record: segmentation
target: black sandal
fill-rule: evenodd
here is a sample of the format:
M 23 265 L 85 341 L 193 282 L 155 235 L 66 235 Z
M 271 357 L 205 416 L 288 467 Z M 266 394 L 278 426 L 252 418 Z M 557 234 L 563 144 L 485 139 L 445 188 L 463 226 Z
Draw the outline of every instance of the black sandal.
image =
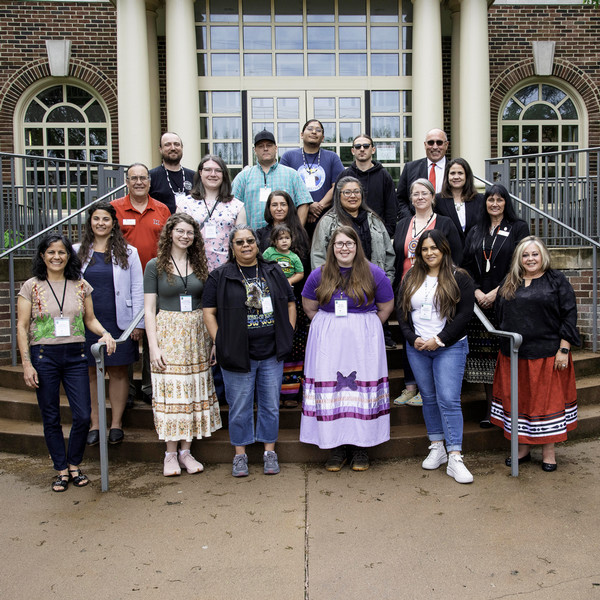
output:
M 66 491 L 68 489 L 69 479 L 69 474 L 58 474 L 56 478 L 52 483 L 52 491 L 59 493 Z
M 79 468 L 73 470 L 69 469 L 69 475 L 72 482 L 74 486 L 79 487 L 83 487 L 89 484 L 89 480 L 85 474 L 83 474 Z M 75 473 L 76 475 L 72 475 Z

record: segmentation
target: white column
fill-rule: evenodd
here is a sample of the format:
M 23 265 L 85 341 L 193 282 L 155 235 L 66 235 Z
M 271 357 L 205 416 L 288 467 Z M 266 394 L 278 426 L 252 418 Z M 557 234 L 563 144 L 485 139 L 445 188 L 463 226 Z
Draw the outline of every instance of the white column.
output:
M 487 0 L 460 0 L 461 11 L 460 22 L 461 31 L 460 42 L 460 140 L 461 154 L 469 163 L 474 173 L 483 178 L 485 174 L 485 159 L 490 157 L 491 145 L 490 96 L 487 7 Z
M 440 0 L 413 0 L 412 104 L 413 108 L 412 126 L 413 140 L 413 159 L 424 157 L 425 153 L 422 142 L 425 138 L 426 132 L 434 128 L 444 129 L 443 116 L 442 52 L 441 25 Z
M 184 146 L 183 164 L 195 170 L 200 160 L 200 130 L 197 58 L 193 0 L 166 0 L 166 67 L 167 113 L 168 129 L 178 134 L 182 139 Z
M 135 162 L 151 163 L 151 121 L 149 97 L 150 92 L 146 11 L 144 0 L 117 0 L 117 68 L 119 127 L 119 160 L 123 165 Z
M 461 157 L 460 140 L 460 36 L 460 4 L 458 0 L 452 0 L 449 5 L 451 13 L 452 26 L 451 41 L 451 130 L 450 134 L 451 138 L 451 153 L 452 157 Z
M 149 74 L 150 96 L 149 94 L 151 126 L 151 153 L 150 168 L 161 163 L 161 158 L 159 147 L 161 131 L 160 112 L 160 94 L 159 85 L 158 62 L 157 25 L 157 15 L 156 10 L 158 6 L 158 0 L 146 0 L 147 9 L 146 13 L 147 25 Z

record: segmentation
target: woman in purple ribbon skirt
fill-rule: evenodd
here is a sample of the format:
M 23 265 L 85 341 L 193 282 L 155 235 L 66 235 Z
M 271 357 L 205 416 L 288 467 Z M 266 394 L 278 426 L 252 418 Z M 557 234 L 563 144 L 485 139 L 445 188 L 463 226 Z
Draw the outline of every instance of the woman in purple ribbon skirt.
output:
M 312 272 L 308 278 L 302 294 L 304 311 L 311 320 L 305 358 L 305 380 L 300 440 L 332 451 L 325 466 L 328 471 L 339 471 L 349 459 L 354 471 L 364 471 L 370 466 L 366 449 L 389 440 L 390 436 L 388 371 L 382 325 L 393 310 L 394 298 L 390 282 L 381 268 L 367 261 L 357 234 L 352 227 L 342 226 L 334 231 L 328 246 L 325 264 Z

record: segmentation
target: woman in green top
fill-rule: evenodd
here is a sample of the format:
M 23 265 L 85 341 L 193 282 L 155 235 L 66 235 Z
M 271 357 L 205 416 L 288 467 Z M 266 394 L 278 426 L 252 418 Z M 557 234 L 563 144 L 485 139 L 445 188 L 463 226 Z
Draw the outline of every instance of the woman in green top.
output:
M 211 433 L 221 427 L 221 418 L 210 367 L 211 340 L 205 328 L 202 313 L 202 294 L 208 271 L 203 241 L 197 222 L 186 213 L 176 213 L 167 220 L 159 240 L 157 257 L 147 264 L 144 276 L 144 295 L 145 321 L 150 353 L 152 380 L 154 421 L 159 438 L 167 443 L 163 472 L 165 476 L 180 475 L 182 466 L 189 473 L 203 472 L 203 465 L 190 454 L 192 438 L 210 437 Z

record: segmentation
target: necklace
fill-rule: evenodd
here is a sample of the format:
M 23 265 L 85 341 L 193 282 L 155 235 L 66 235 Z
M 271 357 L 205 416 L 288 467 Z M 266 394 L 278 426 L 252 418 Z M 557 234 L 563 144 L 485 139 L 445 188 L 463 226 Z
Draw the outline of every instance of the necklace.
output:
M 427 228 L 431 222 L 435 215 L 436 214 L 432 212 L 427 221 L 424 227 L 417 233 L 416 230 L 416 222 L 417 216 L 413 217 L 412 222 L 412 238 L 409 242 L 408 247 L 408 253 L 412 263 L 414 263 L 415 252 L 419 239 L 421 235 Z
M 317 163 L 317 167 L 315 169 L 314 167 L 315 163 L 315 159 L 313 159 L 312 165 L 308 166 L 307 161 L 306 155 L 303 148 L 302 152 L 304 167 L 309 174 L 312 174 L 313 172 L 317 172 L 320 166 L 320 148 L 318 151 L 316 159 Z

